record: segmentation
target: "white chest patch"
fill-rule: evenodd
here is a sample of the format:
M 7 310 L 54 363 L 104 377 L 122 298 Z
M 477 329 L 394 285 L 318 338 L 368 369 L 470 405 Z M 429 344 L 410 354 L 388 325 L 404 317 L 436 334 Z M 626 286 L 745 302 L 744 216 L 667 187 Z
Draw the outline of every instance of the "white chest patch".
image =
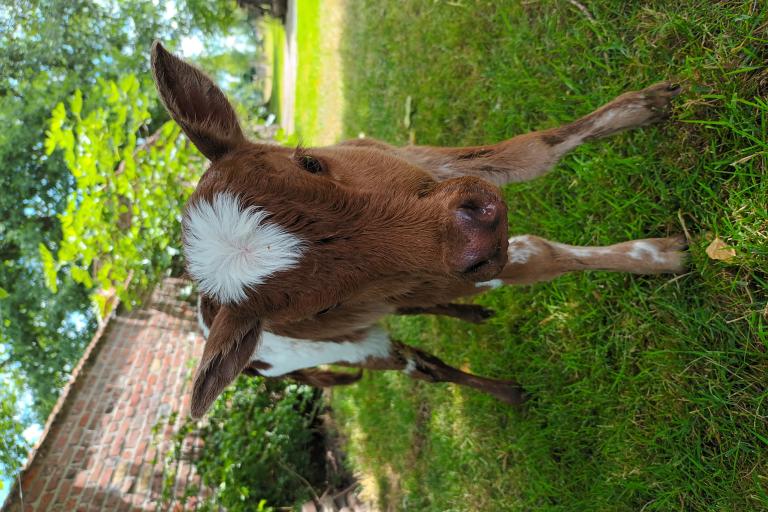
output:
M 296 266 L 303 252 L 303 241 L 286 231 L 278 225 L 267 222 L 268 212 L 255 207 L 242 208 L 238 198 L 229 192 L 215 194 L 212 203 L 200 201 L 189 206 L 183 221 L 184 233 L 184 251 L 190 273 L 203 292 L 214 297 L 224 304 L 246 300 L 246 289 L 261 284 L 272 274 Z
M 386 332 L 378 328 L 373 328 L 366 338 L 358 342 L 344 342 L 310 341 L 280 336 L 267 332 L 263 333 L 261 342 L 251 358 L 252 361 L 260 361 L 270 364 L 271 368 L 258 371 L 265 376 L 274 377 L 286 374 L 297 370 L 341 362 L 352 363 L 361 363 L 370 357 L 377 358 L 387 358 L 391 356 L 390 351 L 391 347 L 389 337 Z

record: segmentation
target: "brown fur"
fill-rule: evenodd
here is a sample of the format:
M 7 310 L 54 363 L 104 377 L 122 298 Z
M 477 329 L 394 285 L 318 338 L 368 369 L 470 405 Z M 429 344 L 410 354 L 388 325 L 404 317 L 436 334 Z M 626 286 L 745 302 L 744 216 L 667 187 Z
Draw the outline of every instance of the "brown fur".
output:
M 476 306 L 449 303 L 484 291 L 475 284 L 497 277 L 512 285 L 551 279 L 567 271 L 599 269 L 644 273 L 675 272 L 682 270 L 681 242 L 674 239 L 655 239 L 584 250 L 534 237 L 507 242 L 507 214 L 498 185 L 532 179 L 547 172 L 566 152 L 581 143 L 665 118 L 670 100 L 680 89 L 665 83 L 623 95 L 589 115 L 564 127 L 523 135 L 492 145 L 458 148 L 411 146 L 400 148 L 368 139 L 348 141 L 328 148 L 294 149 L 246 141 L 233 110 L 222 92 L 203 73 L 166 52 L 157 42 L 152 51 L 153 70 L 160 94 L 170 113 L 211 163 L 190 200 L 190 205 L 225 191 L 235 194 L 245 206 L 257 206 L 271 213 L 270 221 L 307 242 L 310 247 L 296 267 L 275 274 L 254 289 L 248 289 L 248 300 L 224 307 L 204 296 L 200 310 L 211 331 L 193 389 L 193 415 L 200 415 L 240 370 L 258 374 L 258 363 L 247 360 L 258 344 L 260 329 L 302 340 L 358 341 L 383 315 L 396 312 L 445 314 L 476 322 L 484 320 L 488 311 Z M 435 357 L 394 341 L 390 359 L 367 360 L 357 366 L 380 369 L 407 369 L 413 378 L 453 382 L 485 391 L 510 403 L 520 403 L 525 395 L 516 383 L 477 377 L 448 366 Z M 358 379 L 307 368 L 287 376 L 316 385 L 328 385 Z M 643 259 L 639 247 L 655 257 Z

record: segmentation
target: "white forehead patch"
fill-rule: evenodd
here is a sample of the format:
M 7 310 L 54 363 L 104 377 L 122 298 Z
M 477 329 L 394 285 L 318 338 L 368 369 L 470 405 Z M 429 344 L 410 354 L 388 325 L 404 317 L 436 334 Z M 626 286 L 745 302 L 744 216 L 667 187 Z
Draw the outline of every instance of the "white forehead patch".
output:
M 204 293 L 212 296 L 222 303 L 234 303 L 246 299 L 246 289 L 259 285 L 271 275 L 295 266 L 302 255 L 303 245 L 301 239 L 287 232 L 281 226 L 265 221 L 269 213 L 256 207 L 243 208 L 234 194 L 226 192 L 214 195 L 213 202 L 200 201 L 188 207 L 184 220 L 184 251 L 190 274 Z

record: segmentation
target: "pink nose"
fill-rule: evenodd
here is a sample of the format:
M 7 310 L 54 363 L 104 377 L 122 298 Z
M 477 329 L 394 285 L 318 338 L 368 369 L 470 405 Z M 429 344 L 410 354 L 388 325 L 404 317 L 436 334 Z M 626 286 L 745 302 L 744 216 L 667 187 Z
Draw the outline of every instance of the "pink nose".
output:
M 451 259 L 455 269 L 470 278 L 480 280 L 492 277 L 500 272 L 506 262 L 506 217 L 507 211 L 506 206 L 499 198 L 492 196 L 483 196 L 463 201 L 454 214 L 456 226 L 460 232 L 462 240 L 458 247 L 454 247 L 454 253 Z

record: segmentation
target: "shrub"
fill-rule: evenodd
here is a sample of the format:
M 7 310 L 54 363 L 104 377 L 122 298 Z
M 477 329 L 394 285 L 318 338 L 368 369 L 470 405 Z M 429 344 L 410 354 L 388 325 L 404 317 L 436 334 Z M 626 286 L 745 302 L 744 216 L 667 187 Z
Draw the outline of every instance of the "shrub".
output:
M 216 510 L 222 507 L 231 512 L 252 511 L 265 505 L 286 506 L 307 500 L 323 484 L 324 470 L 321 457 L 313 457 L 318 434 L 313 429 L 320 403 L 318 393 L 310 387 L 279 381 L 271 381 L 259 378 L 240 377 L 215 403 L 204 422 L 198 423 L 187 420 L 177 435 L 174 449 L 170 450 L 166 468 L 174 466 L 182 456 L 181 443 L 190 433 L 204 441 L 203 449 L 195 456 L 194 463 L 204 485 L 213 490 L 213 495 L 203 506 L 202 510 Z M 167 476 L 164 494 L 167 502 L 171 500 L 170 492 L 176 475 Z

